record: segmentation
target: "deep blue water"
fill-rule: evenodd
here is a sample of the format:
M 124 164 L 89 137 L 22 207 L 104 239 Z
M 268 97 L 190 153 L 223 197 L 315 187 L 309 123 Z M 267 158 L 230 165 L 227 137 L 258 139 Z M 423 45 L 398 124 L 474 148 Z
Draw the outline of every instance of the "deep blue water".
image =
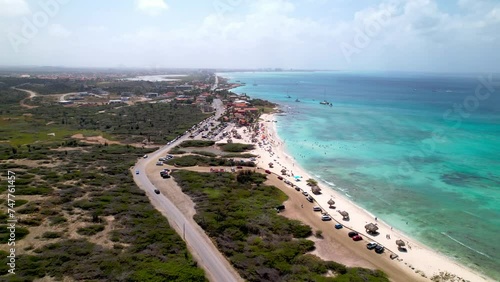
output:
M 287 151 L 307 170 L 383 220 L 430 246 L 468 266 L 500 280 L 500 246 L 495 240 L 500 232 L 500 86 L 485 88 L 476 75 L 444 75 L 413 73 L 295 72 L 227 73 L 221 75 L 247 84 L 232 91 L 239 93 L 246 93 L 254 98 L 263 98 L 279 104 L 285 114 L 278 116 L 278 133 L 285 142 Z M 319 105 L 324 100 L 331 102 L 334 106 Z M 499 76 L 494 76 L 493 81 L 500 81 Z

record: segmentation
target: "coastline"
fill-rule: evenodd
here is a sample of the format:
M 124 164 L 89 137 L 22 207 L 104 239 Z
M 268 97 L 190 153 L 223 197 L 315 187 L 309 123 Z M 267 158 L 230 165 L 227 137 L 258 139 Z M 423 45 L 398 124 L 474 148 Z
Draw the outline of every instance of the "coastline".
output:
M 265 130 L 264 134 L 269 141 L 268 145 L 256 148 L 253 153 L 261 156 L 258 160 L 258 166 L 264 169 L 268 169 L 277 175 L 281 175 L 281 169 L 285 168 L 294 174 L 302 176 L 301 181 L 295 182 L 293 177 L 285 177 L 303 190 L 310 193 L 311 189 L 306 183 L 307 179 L 312 178 L 318 181 L 323 194 L 317 195 L 311 194 L 319 206 L 329 213 L 334 221 L 342 223 L 347 228 L 358 231 L 362 235 L 364 244 L 370 241 L 375 241 L 385 246 L 387 254 L 384 258 L 399 266 L 401 270 L 415 274 L 419 278 L 425 277 L 429 279 L 433 276 L 442 273 L 450 273 L 459 278 L 471 281 L 494 281 L 470 269 L 428 247 L 406 234 L 393 228 L 382 219 L 378 219 L 375 215 L 357 205 L 349 198 L 334 190 L 320 179 L 315 178 L 312 174 L 303 169 L 293 157 L 287 153 L 284 142 L 278 136 L 274 114 L 263 114 L 261 117 Z M 367 234 L 363 226 L 369 223 L 376 223 L 379 228 L 379 236 Z M 407 252 L 399 251 L 395 242 L 399 238 L 406 243 Z M 350 221 L 344 221 L 338 211 L 340 210 L 347 211 L 350 216 Z M 335 201 L 336 209 L 329 209 L 327 202 L 331 198 Z M 398 258 L 391 260 L 388 254 L 397 254 Z M 250 140 L 249 134 L 240 133 L 245 139 Z M 268 168 L 269 161 L 275 164 L 274 168 Z

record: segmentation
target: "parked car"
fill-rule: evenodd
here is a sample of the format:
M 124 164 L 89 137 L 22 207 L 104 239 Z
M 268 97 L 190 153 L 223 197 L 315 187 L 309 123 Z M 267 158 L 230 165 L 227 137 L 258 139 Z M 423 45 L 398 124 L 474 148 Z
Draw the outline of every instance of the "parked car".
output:
M 295 186 L 295 190 L 300 191 L 301 191 L 301 188 L 297 186 Z
M 154 191 L 156 194 L 160 194 L 160 191 L 158 189 L 154 189 Z
M 333 219 L 328 215 L 326 214 L 324 215 L 322 215 L 321 220 L 324 221 L 329 221 Z
M 375 247 L 375 252 L 380 254 L 384 252 L 385 248 L 383 247 L 385 246 L 379 245 Z
M 353 241 L 358 241 L 362 240 L 362 237 L 359 235 L 354 236 L 352 237 Z
M 276 177 L 280 180 L 283 180 L 283 177 L 281 176 Z
M 343 227 L 343 225 L 339 223 L 337 223 L 336 225 L 335 223 L 335 228 L 338 229 L 342 229 Z
M 368 242 L 366 246 L 367 248 L 367 249 L 371 250 L 376 248 L 378 245 L 376 242 L 369 242 L 369 244 Z
M 285 209 L 285 205 L 280 205 L 275 208 L 278 212 L 280 212 Z
M 308 192 L 304 191 L 303 190 L 302 194 L 307 197 L 308 196 Z
M 136 170 L 135 173 L 136 174 L 138 175 L 139 174 L 139 170 Z
M 321 207 L 317 206 L 314 206 L 313 209 L 313 211 L 321 211 L 322 210 Z
M 352 231 L 348 233 L 348 236 L 352 238 L 353 237 L 358 235 L 358 233 L 354 231 Z
M 163 166 L 163 162 L 160 161 L 155 164 L 158 166 Z
M 271 174 L 271 171 L 269 170 L 265 170 L 265 173 L 270 174 Z
M 242 168 L 244 167 L 240 166 L 235 167 L 238 169 L 244 169 Z M 266 172 L 267 172 L 267 171 L 266 170 Z
M 162 162 L 166 160 L 165 158 L 159 158 L 158 161 Z
M 311 196 L 307 196 L 306 199 L 311 203 L 315 202 L 314 201 L 314 200 Z

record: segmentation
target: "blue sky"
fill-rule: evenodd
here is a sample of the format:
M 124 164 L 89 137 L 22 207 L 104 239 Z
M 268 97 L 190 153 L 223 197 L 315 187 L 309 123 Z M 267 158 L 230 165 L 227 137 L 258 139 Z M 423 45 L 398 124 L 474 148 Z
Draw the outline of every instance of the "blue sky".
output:
M 108 67 L 124 66 L 129 67 L 256 68 L 273 67 L 301 69 L 386 70 L 448 72 L 500 72 L 500 1 L 478 0 L 435 1 L 427 0 L 238 0 L 85 0 L 0 0 L 0 65 L 34 65 Z

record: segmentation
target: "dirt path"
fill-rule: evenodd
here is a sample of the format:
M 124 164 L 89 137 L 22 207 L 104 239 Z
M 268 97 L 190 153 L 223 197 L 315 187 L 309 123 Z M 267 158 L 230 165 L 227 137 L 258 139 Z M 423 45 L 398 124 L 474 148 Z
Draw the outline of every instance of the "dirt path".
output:
M 26 101 L 29 100 L 39 95 L 35 92 L 30 90 L 22 89 L 14 87 L 11 88 L 13 89 L 25 92 L 29 94 L 29 97 L 26 98 L 20 101 L 20 105 L 25 108 L 32 109 L 32 108 L 36 108 L 38 106 L 34 106 L 26 104 Z

